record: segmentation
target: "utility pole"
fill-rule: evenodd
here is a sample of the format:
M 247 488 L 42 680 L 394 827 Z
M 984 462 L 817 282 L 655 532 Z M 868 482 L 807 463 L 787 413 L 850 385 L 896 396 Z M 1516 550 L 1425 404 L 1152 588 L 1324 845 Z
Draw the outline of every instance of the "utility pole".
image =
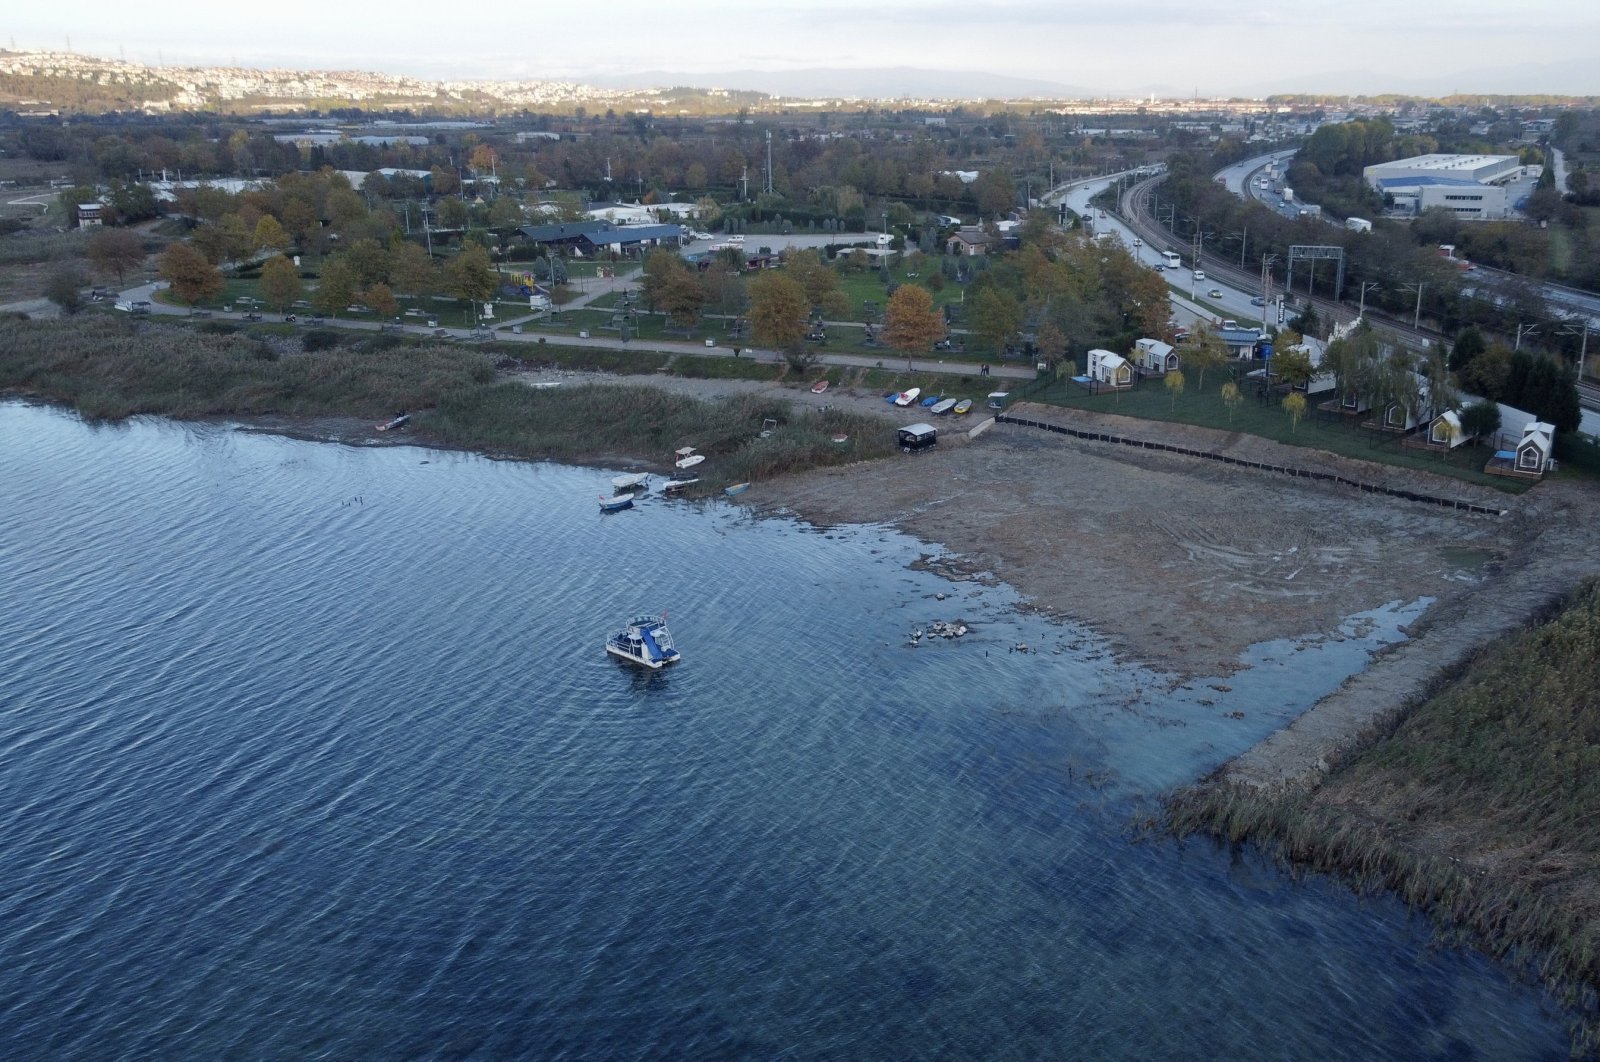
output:
M 766 192 L 770 195 L 773 191 L 772 135 L 770 129 L 766 131 L 767 155 L 767 167 Z
M 748 201 L 748 165 L 743 167 L 740 180 L 742 187 L 742 201 Z
M 1587 335 L 1590 328 L 1590 320 L 1586 317 L 1581 320 L 1581 342 L 1577 365 L 1578 375 L 1581 380 L 1585 372 L 1586 365 Z M 1580 334 L 1579 330 L 1574 328 L 1570 322 L 1559 329 L 1559 334 L 1568 336 Z
M 1244 225 L 1239 233 L 1230 233 L 1228 238 L 1232 239 L 1237 238 L 1240 242 L 1240 268 L 1242 271 L 1245 267 L 1246 255 L 1246 250 L 1248 238 L 1248 226 Z
M 1364 301 L 1365 295 L 1368 290 L 1376 290 L 1380 286 L 1375 282 L 1363 282 L 1360 289 L 1360 298 L 1359 303 L 1358 316 L 1364 316 Z
M 1261 275 L 1261 283 L 1263 302 L 1263 317 L 1267 317 L 1267 312 L 1272 300 L 1271 296 L 1272 280 L 1271 267 L 1277 260 L 1278 256 L 1271 254 L 1264 254 L 1262 258 Z
M 1514 351 L 1520 350 L 1520 345 L 1521 339 L 1525 336 L 1535 336 L 1539 334 L 1539 330 L 1536 326 L 1530 325 L 1525 325 L 1519 322 L 1517 328 Z
M 1403 290 L 1410 291 L 1415 290 L 1416 296 L 1416 306 L 1414 314 L 1413 328 L 1418 329 L 1420 320 L 1420 310 L 1423 291 L 1425 287 L 1425 283 L 1419 282 L 1415 284 L 1402 285 Z

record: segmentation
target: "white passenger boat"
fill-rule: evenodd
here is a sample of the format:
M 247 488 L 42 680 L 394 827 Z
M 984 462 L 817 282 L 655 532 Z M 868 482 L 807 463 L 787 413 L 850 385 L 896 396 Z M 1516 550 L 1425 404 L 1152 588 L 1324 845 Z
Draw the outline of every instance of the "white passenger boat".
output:
M 664 611 L 659 617 L 646 615 L 635 617 L 624 627 L 608 636 L 605 651 L 626 660 L 654 670 L 679 660 L 681 656 L 676 649 L 666 623 L 666 615 Z
M 619 492 L 648 486 L 650 474 L 646 472 L 625 474 L 613 477 L 612 482 L 614 488 Z
M 675 451 L 675 466 L 680 469 L 689 469 L 705 461 L 704 455 L 696 454 L 694 446 L 686 446 Z

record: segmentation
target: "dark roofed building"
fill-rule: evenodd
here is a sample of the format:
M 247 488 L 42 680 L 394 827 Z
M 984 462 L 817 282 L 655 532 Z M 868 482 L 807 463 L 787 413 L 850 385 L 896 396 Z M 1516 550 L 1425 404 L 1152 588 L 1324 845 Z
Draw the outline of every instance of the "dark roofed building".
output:
M 572 248 L 586 255 L 605 249 L 627 250 L 644 246 L 673 245 L 681 244 L 684 228 L 677 224 L 635 225 L 617 225 L 604 221 L 586 221 L 521 227 L 518 232 L 530 241 L 544 246 Z

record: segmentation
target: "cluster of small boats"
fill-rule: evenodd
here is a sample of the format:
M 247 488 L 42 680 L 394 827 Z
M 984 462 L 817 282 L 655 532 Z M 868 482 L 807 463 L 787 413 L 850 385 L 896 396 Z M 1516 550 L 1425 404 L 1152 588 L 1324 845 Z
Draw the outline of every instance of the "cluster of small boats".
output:
M 602 513 L 616 512 L 632 508 L 637 498 L 650 490 L 652 475 L 646 472 L 619 474 L 611 479 L 614 492 L 611 496 L 599 495 L 599 507 Z M 701 481 L 696 468 L 706 460 L 705 455 L 699 454 L 694 446 L 686 446 L 674 451 L 674 465 L 677 470 L 661 484 L 662 493 L 671 496 Z M 750 485 L 749 481 L 726 486 L 722 492 L 729 497 L 743 493 Z
M 972 409 L 972 399 L 947 397 L 934 394 L 923 397 L 919 387 L 914 387 L 902 392 L 889 392 L 884 397 L 886 402 L 901 407 L 917 405 L 929 409 L 930 413 L 935 415 L 956 414 L 966 414 Z

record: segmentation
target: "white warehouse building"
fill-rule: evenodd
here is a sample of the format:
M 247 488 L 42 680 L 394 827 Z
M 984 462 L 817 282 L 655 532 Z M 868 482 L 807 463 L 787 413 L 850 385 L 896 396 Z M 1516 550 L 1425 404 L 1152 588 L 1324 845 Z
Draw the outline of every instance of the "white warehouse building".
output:
M 1432 154 L 1364 167 L 1363 179 L 1375 190 L 1392 198 L 1396 206 L 1415 214 L 1431 207 L 1445 207 L 1466 220 L 1499 219 L 1508 215 L 1508 195 L 1504 184 L 1516 178 L 1522 171 L 1519 157 L 1506 155 L 1454 155 Z

